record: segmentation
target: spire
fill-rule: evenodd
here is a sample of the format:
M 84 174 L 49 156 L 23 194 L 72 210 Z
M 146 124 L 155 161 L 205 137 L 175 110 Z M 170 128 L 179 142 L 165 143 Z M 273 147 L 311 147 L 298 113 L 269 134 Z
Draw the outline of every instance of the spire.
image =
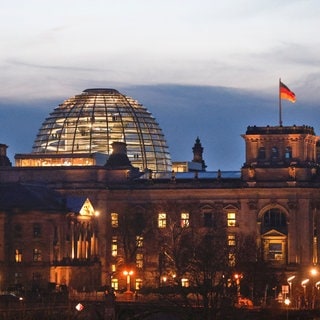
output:
M 206 167 L 205 162 L 203 159 L 203 148 L 200 141 L 199 137 L 198 136 L 195 142 L 193 149 L 192 147 L 193 153 L 193 158 L 192 162 L 201 163 L 202 165 L 202 171 L 205 171 Z
M 9 166 L 11 167 L 12 165 L 8 157 L 7 156 L 6 151 L 8 147 L 8 146 L 4 144 L 0 144 L 0 166 L 2 167 Z

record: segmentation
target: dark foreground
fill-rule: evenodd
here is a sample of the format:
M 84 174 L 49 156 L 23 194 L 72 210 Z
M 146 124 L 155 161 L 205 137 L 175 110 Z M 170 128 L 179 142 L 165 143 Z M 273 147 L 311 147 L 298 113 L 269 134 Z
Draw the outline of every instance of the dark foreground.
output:
M 320 310 L 302 310 L 268 309 L 263 310 L 261 309 L 251 310 L 231 308 L 206 312 L 201 308 L 191 308 L 171 305 L 167 305 L 160 303 L 118 302 L 116 305 L 116 320 L 243 320 L 300 320 L 304 319 L 309 320 L 320 320 Z M 57 305 L 51 304 L 43 305 L 30 305 L 2 306 L 0 313 L 0 320 L 74 320 L 104 320 L 103 313 L 104 308 L 102 302 L 82 302 L 83 307 L 83 311 L 77 311 L 75 307 L 77 303 L 71 302 L 66 305 Z

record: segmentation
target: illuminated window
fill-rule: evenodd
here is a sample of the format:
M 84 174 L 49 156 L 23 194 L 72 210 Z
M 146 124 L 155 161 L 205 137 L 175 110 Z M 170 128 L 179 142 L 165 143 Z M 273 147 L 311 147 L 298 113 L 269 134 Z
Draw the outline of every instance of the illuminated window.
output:
M 140 290 L 142 287 L 142 282 L 143 284 L 142 279 L 136 279 L 135 284 L 135 290 Z
M 116 257 L 118 253 L 118 244 L 117 237 L 115 236 L 112 237 L 111 251 L 111 255 L 114 257 Z
M 33 226 L 33 234 L 34 238 L 40 238 L 41 236 L 41 225 L 38 223 L 34 223 Z
M 228 246 L 235 246 L 236 244 L 236 238 L 234 234 L 229 234 L 228 237 Z
M 22 251 L 20 249 L 16 249 L 15 252 L 15 262 L 19 263 L 22 262 Z
M 33 261 L 36 262 L 41 262 L 42 260 L 42 253 L 40 249 L 36 248 L 34 249 L 33 250 Z
M 181 213 L 181 226 L 182 228 L 187 227 L 189 227 L 189 213 Z
M 111 272 L 116 272 L 116 266 L 117 265 L 113 264 L 111 266 Z
M 161 228 L 166 228 L 166 213 L 159 213 L 158 216 L 158 227 Z
M 136 256 L 136 267 L 141 269 L 142 267 L 143 269 L 143 254 L 141 253 L 137 253 Z
M 143 237 L 141 236 L 136 236 L 136 247 L 138 248 L 142 248 L 143 246 Z
M 116 278 L 112 279 L 111 280 L 111 287 L 115 290 L 117 291 L 119 288 L 118 279 L 114 279 Z
M 182 278 L 181 281 L 181 286 L 184 287 L 189 287 L 189 280 L 186 278 Z
M 228 258 L 228 262 L 230 267 L 234 267 L 236 264 L 236 258 L 234 253 L 229 253 Z
M 118 226 L 118 214 L 116 213 L 111 213 L 111 224 L 112 228 L 117 228 Z
M 280 242 L 276 243 L 269 243 L 269 252 L 268 256 L 269 260 L 282 260 L 283 256 L 282 243 Z
M 236 225 L 236 213 L 234 212 L 228 212 L 227 215 L 227 226 L 230 227 L 235 227 Z

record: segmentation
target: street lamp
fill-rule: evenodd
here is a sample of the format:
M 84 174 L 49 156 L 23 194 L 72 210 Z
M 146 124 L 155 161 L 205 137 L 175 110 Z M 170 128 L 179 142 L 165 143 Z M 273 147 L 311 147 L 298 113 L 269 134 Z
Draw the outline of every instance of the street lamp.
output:
M 126 293 L 130 293 L 130 294 L 132 293 L 131 290 L 130 284 L 131 280 L 131 276 L 132 276 L 134 272 L 131 270 L 124 270 L 123 273 L 126 277 L 127 288 Z
M 241 274 L 236 273 L 235 275 L 234 273 L 234 278 L 236 282 L 237 290 L 237 296 L 239 299 L 240 295 L 240 280 L 242 279 L 243 275 Z
M 286 319 L 288 319 L 288 312 L 289 306 L 291 302 L 289 298 L 287 298 L 284 300 L 284 304 L 285 304 L 287 308 L 286 309 Z
M 291 276 L 287 279 L 288 285 L 289 283 L 289 287 L 290 293 L 289 291 L 290 299 L 291 301 L 292 299 L 292 282 L 295 277 L 296 276 Z
M 307 302 L 306 297 L 306 286 L 309 281 L 309 279 L 306 279 L 302 281 L 301 284 L 303 288 L 304 296 L 304 306 L 306 306 L 306 300 Z
M 315 286 L 314 282 L 314 278 L 318 273 L 317 269 L 313 267 L 310 271 L 310 273 L 312 277 L 312 309 L 314 309 L 315 305 L 315 292 L 314 288 Z

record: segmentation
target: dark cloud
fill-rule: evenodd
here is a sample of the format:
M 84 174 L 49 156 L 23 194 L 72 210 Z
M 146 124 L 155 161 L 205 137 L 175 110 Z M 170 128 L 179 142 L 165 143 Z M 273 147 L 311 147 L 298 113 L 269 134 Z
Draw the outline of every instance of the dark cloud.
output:
M 278 94 L 272 95 L 263 94 L 256 91 L 251 91 L 220 87 L 172 85 L 166 85 L 128 86 L 114 88 L 119 91 L 137 100 L 147 108 L 155 117 L 163 130 L 168 143 L 173 160 L 192 160 L 192 149 L 195 139 L 199 136 L 204 148 L 204 157 L 209 170 L 239 170 L 244 162 L 244 142 L 240 135 L 245 133 L 247 125 L 267 126 L 265 125 L 275 126 L 279 124 Z M 31 151 L 33 142 L 42 123 L 49 114 L 62 100 L 58 98 L 49 100 L 44 99 L 19 103 L 15 101 L 0 101 L 0 142 L 9 145 L 8 154 L 13 163 L 13 156 L 17 153 L 27 153 Z M 282 114 L 283 125 L 309 125 L 314 127 L 318 134 L 320 130 L 320 109 L 315 103 L 298 100 L 296 104 L 283 101 Z M 79 94 L 85 87 L 78 92 L 74 92 L 73 95 Z
M 68 71 L 97 71 L 100 69 L 96 68 L 91 68 L 77 67 L 58 65 L 43 65 L 36 63 L 28 62 L 20 60 L 14 59 L 9 59 L 8 58 L 7 63 L 17 66 L 21 66 L 30 68 L 35 69 L 48 69 Z

